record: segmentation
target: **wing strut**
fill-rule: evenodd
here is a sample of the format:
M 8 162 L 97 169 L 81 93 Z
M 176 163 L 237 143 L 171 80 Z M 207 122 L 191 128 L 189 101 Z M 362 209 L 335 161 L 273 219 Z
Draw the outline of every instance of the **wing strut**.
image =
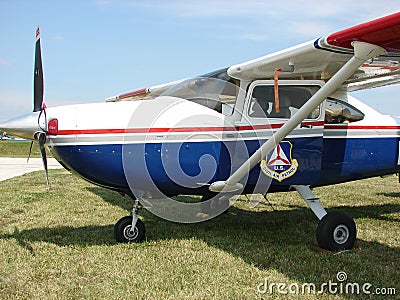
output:
M 293 130 L 316 108 L 329 96 L 335 92 L 360 66 L 368 60 L 375 57 L 386 53 L 385 49 L 372 44 L 361 42 L 353 42 L 352 45 L 354 49 L 354 55 L 331 79 L 308 100 L 296 114 L 292 117 L 268 140 L 246 161 L 225 181 L 216 181 L 210 185 L 209 190 L 213 192 L 232 192 L 237 191 L 243 188 L 243 184 L 239 182 L 254 167 L 271 151 Z

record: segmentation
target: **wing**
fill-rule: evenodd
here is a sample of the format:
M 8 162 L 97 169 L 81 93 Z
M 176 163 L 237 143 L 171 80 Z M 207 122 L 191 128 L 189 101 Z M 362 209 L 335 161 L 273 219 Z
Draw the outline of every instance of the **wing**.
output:
M 397 83 L 400 81 L 399 63 L 400 59 L 400 13 L 396 13 L 370 22 L 361 24 L 297 46 L 233 66 L 228 69 L 228 73 L 231 77 L 243 80 L 272 79 L 276 69 L 282 69 L 280 77 L 286 79 L 312 79 L 329 80 L 353 55 L 352 41 L 361 41 L 380 46 L 386 50 L 388 54 L 367 62 L 356 71 L 351 78 L 345 82 L 345 88 L 350 91 Z
M 349 80 L 345 82 L 343 89 L 351 91 L 393 84 L 400 82 L 400 12 L 391 15 L 352 27 L 309 42 L 304 43 L 299 45 L 230 67 L 227 72 L 230 77 L 242 80 L 273 79 L 275 69 L 282 69 L 279 77 L 285 79 L 304 79 L 329 80 L 353 55 L 353 48 L 351 44 L 354 41 L 362 41 L 383 47 L 387 52 L 387 54 L 366 63 L 357 70 Z M 137 90 L 108 98 L 105 101 L 126 101 L 158 96 L 167 90 L 184 81 L 185 79 Z

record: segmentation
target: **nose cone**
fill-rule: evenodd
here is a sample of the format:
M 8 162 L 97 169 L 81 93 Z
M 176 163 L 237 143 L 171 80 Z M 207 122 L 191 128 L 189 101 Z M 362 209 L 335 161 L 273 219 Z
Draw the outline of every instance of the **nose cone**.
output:
M 43 121 L 39 119 L 40 112 L 33 112 L 33 113 L 16 118 L 5 122 L 0 124 L 0 130 L 1 130 L 25 139 L 34 140 L 34 136 L 35 132 L 41 131 L 45 131 L 45 125 L 46 125 Z

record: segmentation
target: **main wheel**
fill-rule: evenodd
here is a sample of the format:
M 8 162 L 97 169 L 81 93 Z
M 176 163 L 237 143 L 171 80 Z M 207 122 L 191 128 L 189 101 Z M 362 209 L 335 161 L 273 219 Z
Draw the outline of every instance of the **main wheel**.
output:
M 229 196 L 225 195 L 221 196 L 222 197 L 217 197 L 218 193 L 208 192 L 203 195 L 203 196 L 200 203 L 202 212 L 209 215 L 218 215 L 228 210 L 230 206 Z
M 349 216 L 345 213 L 341 212 L 330 212 L 322 218 L 318 225 L 317 231 L 316 235 L 317 241 L 320 247 L 327 250 L 334 251 L 347 249 L 351 249 L 354 245 L 356 238 L 356 226 L 354 220 Z
M 145 238 L 145 227 L 143 222 L 139 218 L 133 230 L 132 227 L 132 216 L 126 216 L 118 221 L 115 225 L 114 230 L 114 236 L 116 241 L 122 243 L 129 243 L 133 242 L 135 243 L 142 242 Z

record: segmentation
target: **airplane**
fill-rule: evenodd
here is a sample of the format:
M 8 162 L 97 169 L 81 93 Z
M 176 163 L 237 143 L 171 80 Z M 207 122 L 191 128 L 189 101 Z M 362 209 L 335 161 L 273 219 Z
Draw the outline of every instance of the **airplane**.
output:
M 305 201 L 319 221 L 316 232 L 316 241 L 321 248 L 333 251 L 353 248 L 358 230 L 352 217 L 341 211 L 326 211 L 311 188 L 330 185 L 372 177 L 398 173 L 400 164 L 400 124 L 398 119 L 380 113 L 349 94 L 353 91 L 395 84 L 400 81 L 400 13 L 396 13 L 330 34 L 296 46 L 200 76 L 149 87 L 111 97 L 100 103 L 47 107 L 43 100 L 43 75 L 39 27 L 36 32 L 33 112 L 1 124 L 0 129 L 21 137 L 38 142 L 48 183 L 46 147 L 63 167 L 90 182 L 131 197 L 134 202 L 131 215 L 122 218 L 113 226 L 116 242 L 142 242 L 145 238 L 145 227 L 137 212 L 143 207 L 168 220 L 185 223 L 208 220 L 226 211 L 238 195 L 267 195 L 267 193 L 297 191 Z M 172 197 L 178 195 L 200 195 L 201 201 L 197 203 L 182 203 Z

